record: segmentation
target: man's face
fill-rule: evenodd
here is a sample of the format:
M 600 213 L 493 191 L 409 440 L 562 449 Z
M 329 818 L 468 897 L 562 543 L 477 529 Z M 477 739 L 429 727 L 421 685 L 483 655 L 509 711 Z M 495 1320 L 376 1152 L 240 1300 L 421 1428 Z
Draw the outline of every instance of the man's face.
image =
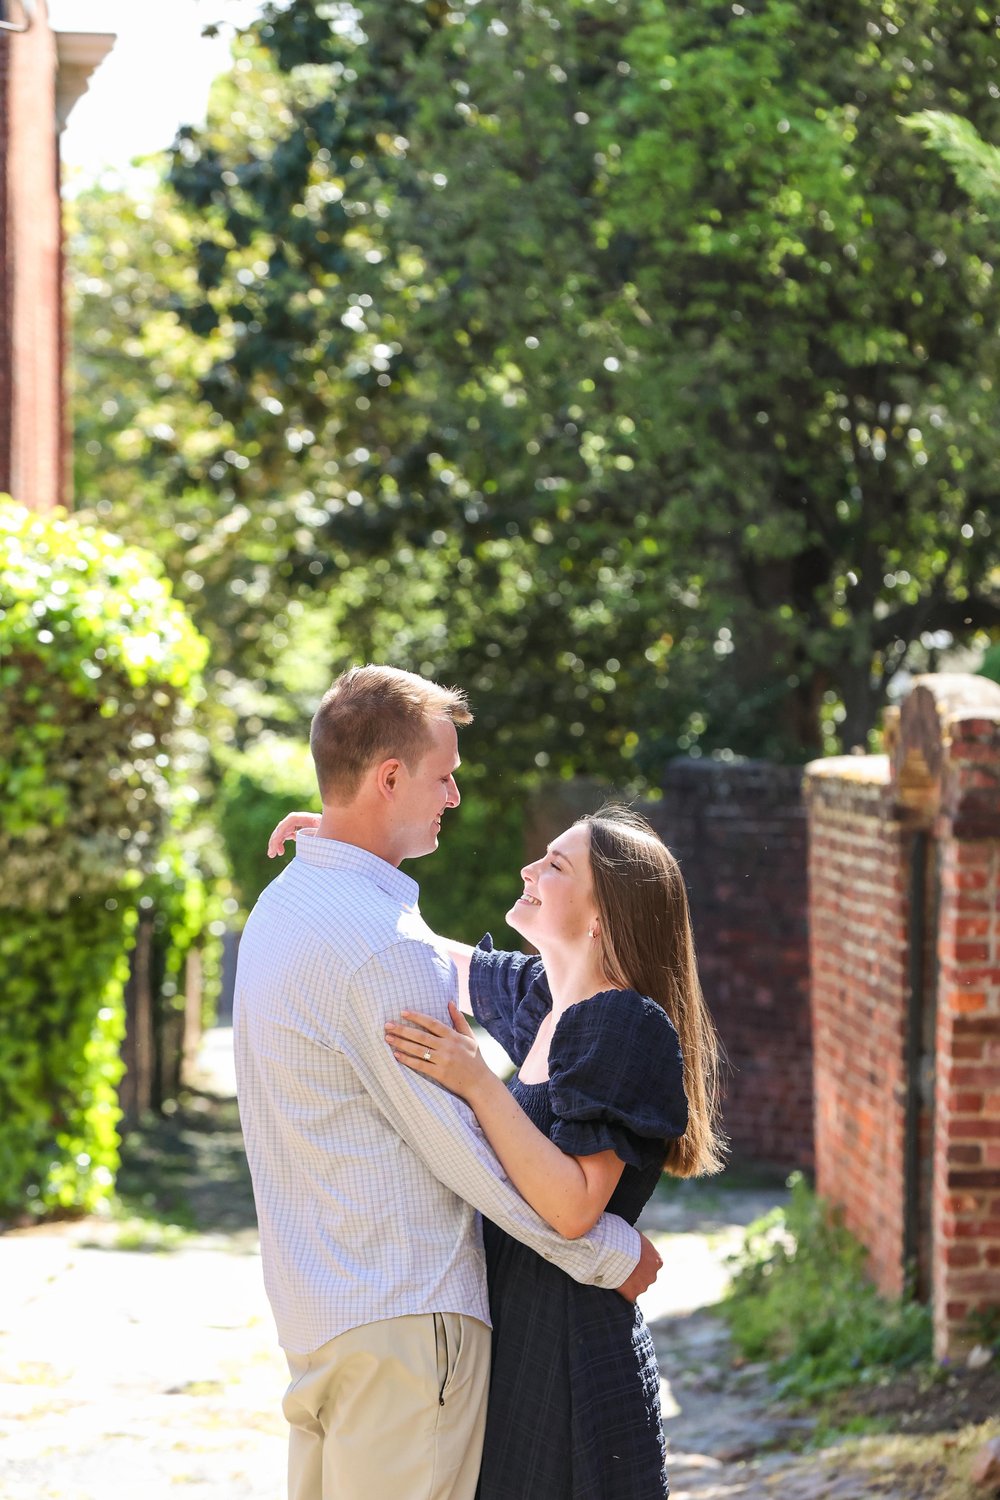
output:
M 454 775 L 460 764 L 456 727 L 450 719 L 434 720 L 430 726 L 430 746 L 410 772 L 401 762 L 397 775 L 394 832 L 400 859 L 420 857 L 436 849 L 444 810 L 459 805 L 460 797 Z

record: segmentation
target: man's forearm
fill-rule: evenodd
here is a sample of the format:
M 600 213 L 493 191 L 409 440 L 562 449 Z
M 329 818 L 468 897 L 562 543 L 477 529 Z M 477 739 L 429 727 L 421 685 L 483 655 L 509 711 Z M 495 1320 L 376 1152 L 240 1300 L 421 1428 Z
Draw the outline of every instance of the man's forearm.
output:
M 581 1282 L 615 1289 L 627 1279 L 640 1257 L 639 1233 L 616 1216 L 604 1214 L 584 1237 L 566 1240 L 543 1221 L 515 1190 L 465 1105 L 443 1090 L 398 1065 L 379 1036 L 373 1046 L 367 1037 L 351 1060 L 369 1094 L 392 1128 L 402 1137 L 438 1179 L 494 1223 Z

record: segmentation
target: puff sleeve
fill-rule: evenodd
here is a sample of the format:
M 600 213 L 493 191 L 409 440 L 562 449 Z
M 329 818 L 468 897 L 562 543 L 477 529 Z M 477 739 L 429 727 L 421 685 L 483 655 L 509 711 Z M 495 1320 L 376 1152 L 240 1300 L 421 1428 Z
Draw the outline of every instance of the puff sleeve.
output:
M 551 997 L 541 960 L 537 956 L 494 950 L 491 936 L 487 933 L 474 951 L 470 962 L 469 993 L 474 1017 L 503 1048 L 518 1067 L 528 1052 L 542 1018 L 551 1007 Z
M 687 1126 L 688 1107 L 683 1084 L 683 1066 L 678 1035 L 662 1007 L 633 991 L 607 991 L 572 1007 L 558 1021 L 549 1052 L 550 1102 L 557 1119 L 550 1138 L 568 1155 L 592 1155 L 611 1148 L 626 1164 L 641 1168 L 663 1160 L 666 1141 L 682 1136 Z

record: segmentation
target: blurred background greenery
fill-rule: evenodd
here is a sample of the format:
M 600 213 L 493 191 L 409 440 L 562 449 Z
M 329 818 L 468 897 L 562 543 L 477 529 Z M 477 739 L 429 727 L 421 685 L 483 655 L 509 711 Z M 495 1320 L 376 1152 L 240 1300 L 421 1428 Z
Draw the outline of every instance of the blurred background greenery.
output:
M 183 130 L 170 157 L 151 162 L 145 191 L 90 190 L 72 203 L 78 501 L 127 538 L 154 547 L 209 642 L 213 743 L 241 748 L 265 731 L 301 737 L 320 690 L 348 662 L 386 659 L 468 687 L 477 713 L 463 754 L 514 796 L 535 777 L 594 772 L 641 787 L 675 754 L 762 755 L 793 761 L 870 742 L 885 698 L 913 671 L 978 658 L 997 630 L 997 423 L 1000 290 L 994 272 L 1000 127 L 1000 49 L 994 12 L 970 3 L 656 3 L 652 0 L 557 0 L 553 4 L 298 0 L 266 6 L 215 87 L 206 124 Z

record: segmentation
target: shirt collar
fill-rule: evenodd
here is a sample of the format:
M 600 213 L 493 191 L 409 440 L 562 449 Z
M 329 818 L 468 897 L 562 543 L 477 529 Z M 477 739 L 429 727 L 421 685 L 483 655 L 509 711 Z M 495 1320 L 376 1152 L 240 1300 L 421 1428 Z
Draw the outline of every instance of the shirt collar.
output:
M 355 845 L 313 835 L 297 839 L 295 857 L 314 867 L 336 870 L 370 880 L 405 908 L 414 909 L 418 906 L 419 887 L 416 881 L 376 855 Z

